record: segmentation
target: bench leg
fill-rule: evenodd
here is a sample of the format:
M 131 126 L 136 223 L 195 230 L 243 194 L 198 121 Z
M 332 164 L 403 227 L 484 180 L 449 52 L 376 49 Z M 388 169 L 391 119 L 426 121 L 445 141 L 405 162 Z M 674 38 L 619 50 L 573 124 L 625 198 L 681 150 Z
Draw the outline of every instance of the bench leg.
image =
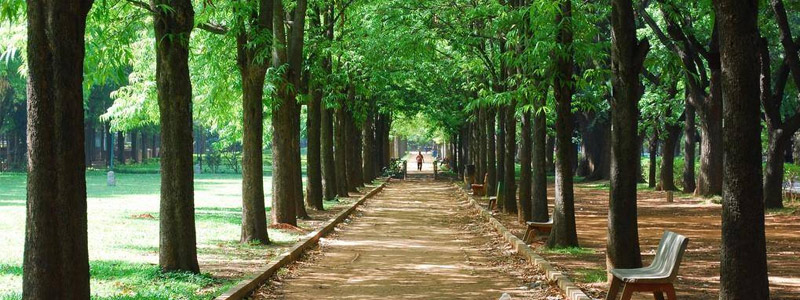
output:
M 621 300 L 630 300 L 632 297 L 633 293 L 635 289 L 634 284 L 625 284 L 623 288 L 622 296 Z
M 670 284 L 665 287 L 665 291 L 667 295 L 667 299 L 672 300 L 676 300 L 677 298 L 675 293 L 674 286 L 671 284 Z
M 620 285 L 623 283 L 618 278 L 614 277 L 609 288 L 606 298 L 606 300 L 615 300 L 617 295 L 619 291 Z
M 659 290 L 660 291 L 654 291 L 653 294 L 655 299 L 658 300 L 665 300 L 663 292 Z

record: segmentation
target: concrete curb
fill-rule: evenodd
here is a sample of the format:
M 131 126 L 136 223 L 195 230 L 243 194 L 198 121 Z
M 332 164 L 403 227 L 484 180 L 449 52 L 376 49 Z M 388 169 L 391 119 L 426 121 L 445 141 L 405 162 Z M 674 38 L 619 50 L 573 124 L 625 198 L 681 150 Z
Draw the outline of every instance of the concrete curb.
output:
M 242 299 L 248 296 L 255 290 L 268 280 L 280 269 L 300 258 L 305 251 L 318 243 L 319 239 L 334 230 L 334 228 L 352 214 L 358 206 L 362 205 L 366 200 L 380 192 L 391 179 L 387 179 L 386 181 L 363 196 L 354 204 L 327 221 L 324 226 L 308 234 L 287 251 L 276 257 L 269 263 L 264 271 L 252 278 L 247 279 L 234 286 L 219 296 L 214 300 L 235 300 Z
M 526 244 L 512 233 L 476 201 L 463 190 L 460 186 L 456 185 L 461 194 L 461 197 L 477 210 L 480 216 L 488 222 L 512 247 L 517 252 L 545 272 L 547 279 L 555 282 L 568 299 L 573 300 L 591 300 L 592 298 L 588 296 L 578 287 L 564 274 L 553 267 L 552 264 L 536 253 Z

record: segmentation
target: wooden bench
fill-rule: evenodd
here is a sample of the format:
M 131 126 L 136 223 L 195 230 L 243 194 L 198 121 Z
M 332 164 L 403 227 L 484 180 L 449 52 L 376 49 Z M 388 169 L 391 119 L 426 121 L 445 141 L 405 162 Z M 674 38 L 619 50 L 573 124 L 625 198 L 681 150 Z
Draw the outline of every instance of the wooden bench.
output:
M 486 190 L 488 183 L 488 174 L 486 174 L 482 183 L 480 184 L 471 184 L 471 188 L 474 196 L 480 196 L 478 197 L 486 196 Z
M 502 181 L 498 181 L 497 185 L 496 196 L 493 196 L 489 197 L 488 206 L 488 210 L 491 211 L 497 208 L 497 205 L 498 201 L 502 201 L 503 197 L 503 187 L 504 185 Z
M 551 219 L 546 222 L 526 222 L 527 226 L 527 230 L 523 238 L 524 243 L 530 244 L 533 240 L 536 237 L 537 233 L 548 234 L 551 232 L 553 224 L 553 220 Z
M 665 299 L 663 293 L 667 293 L 667 299 L 674 300 L 676 299 L 673 283 L 677 276 L 681 260 L 688 243 L 688 238 L 682 235 L 669 231 L 665 231 L 660 241 L 654 260 L 648 267 L 633 269 L 613 269 L 610 271 L 613 276 L 612 282 L 607 295 L 606 300 L 615 300 L 621 285 L 622 287 L 622 300 L 629 300 L 634 292 L 652 292 L 655 299 L 661 300 Z

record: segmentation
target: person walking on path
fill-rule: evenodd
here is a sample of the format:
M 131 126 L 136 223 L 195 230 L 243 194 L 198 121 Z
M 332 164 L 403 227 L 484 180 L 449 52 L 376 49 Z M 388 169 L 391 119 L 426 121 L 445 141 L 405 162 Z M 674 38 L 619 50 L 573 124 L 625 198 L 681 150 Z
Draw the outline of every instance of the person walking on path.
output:
M 424 158 L 420 151 L 418 155 L 416 156 L 417 166 L 418 171 L 420 171 L 422 170 L 422 166 L 424 161 Z

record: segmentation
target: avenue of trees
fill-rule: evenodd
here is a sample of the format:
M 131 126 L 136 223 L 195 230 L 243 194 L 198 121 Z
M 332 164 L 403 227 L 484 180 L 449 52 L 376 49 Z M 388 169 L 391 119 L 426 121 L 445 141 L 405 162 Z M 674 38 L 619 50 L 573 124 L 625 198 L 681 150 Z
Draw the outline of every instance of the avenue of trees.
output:
M 779 0 L 636 0 L 579 1 L 567 0 L 412 0 L 249 0 L 231 1 L 153 0 L 149 1 L 13 0 L 0 4 L 3 62 L 0 74 L 0 126 L 8 163 L 28 167 L 28 208 L 24 262 L 24 299 L 89 299 L 85 168 L 97 160 L 109 161 L 113 134 L 125 163 L 125 139 L 131 139 L 132 161 L 159 157 L 161 177 L 159 264 L 164 271 L 200 272 L 195 241 L 193 176 L 198 144 L 213 135 L 221 146 L 242 149 L 242 243 L 270 243 L 263 185 L 266 163 L 272 170 L 271 224 L 297 225 L 310 209 L 322 210 L 322 201 L 345 197 L 371 181 L 389 164 L 389 146 L 395 120 L 422 115 L 431 135 L 445 140 L 449 165 L 460 172 L 474 164 L 478 181 L 486 181 L 491 195 L 503 181 L 501 209 L 523 221 L 548 221 L 547 172 L 555 173 L 554 225 L 547 247 L 577 247 L 573 178 L 610 181 L 607 257 L 608 268 L 641 267 L 637 213 L 637 184 L 645 181 L 640 157 L 643 148 L 649 148 L 649 182 L 653 188 L 722 197 L 721 299 L 768 299 L 764 209 L 783 207 L 784 164 L 800 125 L 797 94 L 800 80 L 797 33 L 800 29 L 798 3 Z M 307 186 L 303 186 L 301 140 L 307 140 Z M 752 185 L 753 178 L 763 178 L 763 184 Z

